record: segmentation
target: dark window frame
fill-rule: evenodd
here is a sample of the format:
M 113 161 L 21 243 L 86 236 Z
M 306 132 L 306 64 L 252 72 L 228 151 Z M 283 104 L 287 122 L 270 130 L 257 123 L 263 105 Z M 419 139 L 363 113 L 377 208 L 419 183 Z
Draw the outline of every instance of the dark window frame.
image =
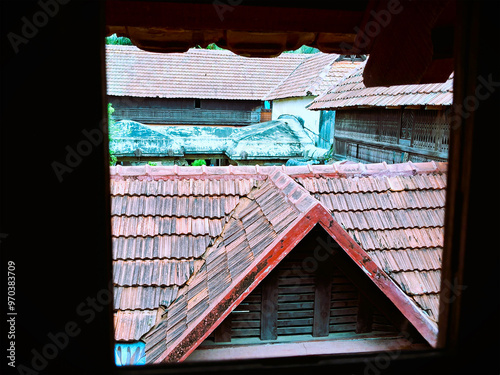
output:
M 64 331 L 66 323 L 75 322 L 80 331 L 40 373 L 67 373 L 69 365 L 74 373 L 158 374 L 200 373 L 249 374 L 299 370 L 326 373 L 363 373 L 367 365 L 381 359 L 383 353 L 256 360 L 208 364 L 183 364 L 118 368 L 114 366 L 112 304 L 90 315 L 74 309 L 107 288 L 111 277 L 111 222 L 110 217 L 108 144 L 106 137 L 59 181 L 50 165 L 56 161 L 64 164 L 68 147 L 74 149 L 85 138 L 81 130 L 97 129 L 105 117 L 104 38 L 104 2 L 60 2 L 58 15 L 50 16 L 36 35 L 22 36 L 23 17 L 29 20 L 42 11 L 37 0 L 18 2 L 1 2 L 5 35 L 10 32 L 26 40 L 18 45 L 18 52 L 12 49 L 7 38 L 4 60 L 7 73 L 3 77 L 4 109 L 0 113 L 2 117 L 2 171 L 6 177 L 2 186 L 3 191 L 1 243 L 3 256 L 11 255 L 19 268 L 16 283 L 19 306 L 25 315 L 17 320 L 16 365 L 31 366 L 31 349 L 40 351 L 48 341 L 47 332 L 54 334 Z M 402 353 L 391 361 L 385 372 L 397 373 L 456 373 L 471 374 L 487 368 L 498 374 L 497 345 L 486 344 L 492 337 L 498 340 L 498 319 L 485 313 L 498 306 L 498 298 L 492 298 L 498 290 L 498 254 L 485 255 L 479 250 L 494 248 L 496 223 L 483 220 L 485 212 L 499 202 L 483 172 L 491 172 L 498 139 L 493 133 L 499 120 L 496 104 L 500 90 L 496 89 L 492 96 L 467 117 L 455 118 L 452 127 L 445 227 L 445 245 L 443 279 L 467 287 L 460 295 L 442 294 L 448 301 L 442 313 L 440 336 L 441 349 L 415 353 Z M 490 32 L 499 5 L 492 2 L 463 2 L 459 1 L 455 31 L 455 102 L 461 104 L 469 96 L 474 97 L 479 77 L 486 83 L 493 72 L 492 81 L 500 82 L 498 62 L 490 56 L 496 34 Z M 23 137 L 23 153 L 15 140 L 34 129 L 31 137 Z M 75 116 L 74 107 L 83 104 L 86 110 Z M 39 94 L 44 89 L 52 89 L 51 95 Z M 50 251 L 38 251 L 46 245 Z M 44 304 L 37 304 L 41 294 Z M 83 64 L 76 70 L 74 64 Z

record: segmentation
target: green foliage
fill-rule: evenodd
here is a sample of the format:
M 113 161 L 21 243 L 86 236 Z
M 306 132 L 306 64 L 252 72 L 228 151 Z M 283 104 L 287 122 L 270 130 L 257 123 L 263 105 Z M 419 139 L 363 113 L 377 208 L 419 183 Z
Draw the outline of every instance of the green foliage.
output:
M 111 45 L 133 45 L 129 38 L 123 37 L 119 37 L 115 34 L 112 35 L 106 38 L 106 44 Z
M 302 46 L 295 50 L 289 51 L 284 51 L 284 53 L 297 53 L 312 54 L 317 53 L 320 51 L 316 48 L 304 45 L 302 45 Z M 214 43 L 210 43 L 207 47 L 204 48 L 199 45 L 198 44 L 195 48 L 201 49 L 220 50 L 225 50 L 225 49 L 218 46 Z
M 302 46 L 295 50 L 291 51 L 284 51 L 284 53 L 299 53 L 312 54 L 317 53 L 320 51 L 316 48 L 304 45 L 302 45 Z
M 192 162 L 191 166 L 197 166 L 206 165 L 206 163 L 204 159 L 198 159 Z
M 329 150 L 325 156 L 325 163 L 327 163 L 333 159 L 334 153 L 334 145 L 332 144 L 329 149 Z
M 115 126 L 116 121 L 112 118 L 112 114 L 113 114 L 115 110 L 112 106 L 112 103 L 108 103 L 107 111 L 108 113 L 108 130 L 109 142 L 111 143 L 112 139 L 112 135 L 111 135 L 115 130 L 116 132 L 116 124 Z M 109 161 L 111 166 L 115 165 L 117 161 L 117 159 L 112 150 L 109 150 L 110 159 Z
M 199 45 L 198 45 L 194 48 L 201 49 L 218 50 L 226 50 L 218 46 L 214 43 L 212 43 L 210 44 L 204 48 Z
M 129 38 L 123 37 L 119 37 L 115 34 L 112 35 L 106 38 L 106 44 L 111 45 L 133 45 L 133 44 Z
M 157 166 L 158 163 L 157 162 L 153 162 L 149 161 L 148 164 L 148 165 L 153 166 Z

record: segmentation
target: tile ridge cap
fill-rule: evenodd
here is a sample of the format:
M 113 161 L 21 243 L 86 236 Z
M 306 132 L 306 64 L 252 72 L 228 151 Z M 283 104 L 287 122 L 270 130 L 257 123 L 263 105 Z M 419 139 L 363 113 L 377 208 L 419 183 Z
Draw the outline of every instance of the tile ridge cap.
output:
M 308 211 L 320 202 L 314 198 L 309 191 L 304 188 L 301 184 L 297 182 L 288 174 L 284 172 L 279 168 L 275 168 L 268 176 L 269 179 L 274 186 L 283 193 L 287 201 L 289 202 L 301 213 Z

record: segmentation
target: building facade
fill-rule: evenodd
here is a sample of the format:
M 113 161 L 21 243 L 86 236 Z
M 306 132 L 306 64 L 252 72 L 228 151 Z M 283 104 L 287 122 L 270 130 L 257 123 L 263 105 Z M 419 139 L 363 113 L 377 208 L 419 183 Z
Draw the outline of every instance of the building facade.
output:
M 355 68 L 364 60 L 364 56 L 349 56 L 333 54 L 316 53 L 306 58 L 281 82 L 268 93 L 264 98 L 272 102 L 272 118 L 276 119 L 283 114 L 291 114 L 303 118 L 306 128 L 314 138 L 316 145 L 328 149 L 332 139 L 323 137 L 333 128 L 333 117 L 324 118 L 320 111 L 312 111 L 307 108 L 317 96 L 321 94 Z
M 443 83 L 378 87 L 365 87 L 363 83 L 363 74 L 365 63 L 337 84 L 333 86 L 325 93 L 314 100 L 309 109 L 318 111 L 323 110 L 335 110 L 335 128 L 333 134 L 333 153 L 337 158 L 365 162 L 383 162 L 394 163 L 407 162 L 444 161 L 448 158 L 453 82 L 453 74 Z

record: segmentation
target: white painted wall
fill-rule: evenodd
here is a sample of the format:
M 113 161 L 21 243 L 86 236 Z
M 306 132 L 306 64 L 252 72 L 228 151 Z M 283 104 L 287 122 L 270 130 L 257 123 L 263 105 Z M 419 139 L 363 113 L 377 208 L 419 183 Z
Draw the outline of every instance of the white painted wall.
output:
M 312 111 L 305 108 L 305 106 L 309 104 L 314 100 L 315 96 L 306 96 L 302 97 L 297 97 L 273 100 L 272 115 L 273 121 L 283 114 L 289 114 L 302 117 L 305 127 L 313 131 L 314 133 L 319 134 L 319 127 L 320 111 Z M 312 133 L 305 131 L 313 139 L 316 145 L 317 139 Z

